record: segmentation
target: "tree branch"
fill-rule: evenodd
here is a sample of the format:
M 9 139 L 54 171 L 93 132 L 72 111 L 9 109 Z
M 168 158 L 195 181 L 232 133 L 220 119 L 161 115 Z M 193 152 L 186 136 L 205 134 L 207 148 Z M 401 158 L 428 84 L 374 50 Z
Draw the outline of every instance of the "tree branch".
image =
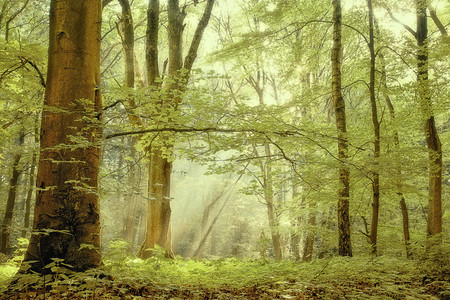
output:
M 390 16 L 393 20 L 401 25 L 409 32 L 413 35 L 416 40 L 417 38 L 417 33 L 410 27 L 395 17 L 390 9 L 391 8 L 386 7 L 385 8 Z
M 104 9 L 107 5 L 113 1 L 114 0 L 103 0 L 102 3 L 102 9 Z
M 430 4 L 428 7 L 430 14 L 431 17 L 437 27 L 441 33 L 442 36 L 444 37 L 448 37 L 448 35 L 447 31 L 445 27 L 437 16 L 436 11 Z
M 35 63 L 26 58 L 21 56 L 22 57 L 19 57 L 24 64 L 24 65 L 27 64 L 31 65 L 36 72 L 37 72 L 40 79 L 40 83 L 45 89 L 46 85 L 46 82 L 44 77 L 42 73 L 38 67 Z
M 198 49 L 204 32 L 208 24 L 211 14 L 212 10 L 215 0 L 208 0 L 205 9 L 201 18 L 198 24 L 191 43 L 190 48 L 186 57 L 185 56 L 184 68 L 190 71 L 197 56 Z

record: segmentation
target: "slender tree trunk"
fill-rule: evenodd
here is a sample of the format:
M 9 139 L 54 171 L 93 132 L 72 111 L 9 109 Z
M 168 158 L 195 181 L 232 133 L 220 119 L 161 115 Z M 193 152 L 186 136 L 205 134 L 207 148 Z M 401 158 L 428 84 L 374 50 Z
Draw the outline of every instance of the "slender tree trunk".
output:
M 214 228 L 215 225 L 222 213 L 227 203 L 231 197 L 231 195 L 229 195 L 224 201 L 220 209 L 217 214 L 214 218 L 209 226 L 202 236 L 202 237 L 197 248 L 194 252 L 193 257 L 200 258 L 202 257 L 204 247 L 209 236 Z M 220 199 L 221 197 L 217 198 Z
M 273 200 L 273 196 L 267 195 L 265 196 L 266 200 L 268 217 L 269 221 L 269 226 L 271 230 L 271 234 L 272 242 L 274 249 L 275 258 L 276 260 L 280 260 L 282 259 L 282 255 L 281 236 L 279 232 L 279 227 L 278 229 L 279 224 L 277 216 L 276 217 L 275 206 Z
M 405 244 L 406 255 L 409 259 L 412 255 L 411 247 L 410 243 L 409 222 L 408 210 L 407 209 L 406 202 L 402 194 L 398 196 L 401 197 L 400 202 L 400 204 L 402 216 L 403 234 L 404 234 Z
M 269 225 L 271 232 L 271 236 L 274 249 L 275 259 L 280 260 L 282 259 L 282 255 L 281 236 L 279 230 L 279 219 L 276 210 L 275 200 L 273 188 L 273 178 L 271 166 L 269 160 L 264 167 L 262 163 L 261 167 L 263 174 L 263 179 L 264 197 L 266 202 L 267 210 Z M 271 154 L 270 145 L 266 144 L 265 147 L 265 155 L 270 158 Z
M 339 252 L 340 256 L 352 256 L 349 208 L 349 192 L 350 172 L 349 167 L 345 164 L 348 157 L 348 145 L 346 129 L 346 124 L 345 103 L 342 95 L 341 86 L 341 70 L 342 52 L 341 33 L 342 13 L 340 0 L 333 0 L 333 38 L 332 61 L 332 96 L 335 109 L 335 113 L 338 141 L 338 156 L 341 161 L 339 181 L 340 181 L 338 207 Z
M 377 237 L 378 229 L 379 209 L 380 187 L 380 182 L 378 169 L 380 153 L 380 124 L 378 120 L 378 115 L 376 99 L 375 82 L 375 74 L 376 60 L 374 40 L 374 20 L 372 4 L 372 0 L 367 0 L 369 13 L 369 40 L 370 62 L 370 80 L 369 87 L 372 119 L 374 134 L 374 159 L 372 175 L 372 218 L 369 239 L 372 254 L 377 254 Z
M 300 248 L 299 250 L 300 237 L 299 226 L 301 222 L 301 217 L 296 217 L 291 221 L 291 225 L 292 231 L 290 237 L 290 245 L 291 253 L 295 260 L 300 260 Z
M 135 62 L 134 39 L 134 25 L 131 7 L 128 0 L 119 0 L 122 9 L 121 32 L 122 43 L 125 60 L 125 78 L 124 82 L 126 87 L 132 90 L 135 86 Z M 135 164 L 133 161 L 129 166 L 128 179 L 130 191 L 125 198 L 126 204 L 126 213 L 124 225 L 124 238 L 129 244 L 132 249 L 137 230 L 136 217 L 136 213 L 137 201 L 136 192 L 138 188 Z M 136 105 L 133 93 L 131 90 L 127 100 L 129 110 L 128 117 L 132 125 L 139 126 L 144 122 L 135 114 Z M 136 154 L 135 147 L 137 142 L 136 137 L 131 137 L 130 150 L 131 148 L 131 157 L 134 158 Z
M 417 92 L 423 115 L 425 119 L 424 126 L 429 158 L 429 185 L 428 208 L 428 218 L 427 235 L 432 236 L 442 232 L 442 153 L 441 144 L 435 123 L 434 114 L 433 112 L 430 87 L 428 75 L 428 69 L 427 20 L 427 0 L 416 0 L 417 18 L 417 42 L 418 46 L 417 61 L 417 79 L 418 87 Z
M 200 241 L 196 248 L 192 247 L 191 251 L 190 256 L 199 258 L 203 255 L 204 247 L 206 243 L 208 235 L 214 225 L 215 224 L 209 224 L 210 215 L 213 209 L 219 202 L 222 198 L 226 189 L 222 188 L 217 195 L 216 195 L 210 200 L 208 204 L 204 205 L 203 213 L 199 238 Z M 220 209 L 219 214 L 222 213 Z
M 410 244 L 409 221 L 408 211 L 405 198 L 403 192 L 403 186 L 401 177 L 402 173 L 401 166 L 402 165 L 398 164 L 394 166 L 394 170 L 395 184 L 396 188 L 402 215 L 402 223 L 405 246 L 406 256 L 409 258 L 412 254 Z M 383 95 L 385 99 L 389 112 L 390 116 L 393 121 L 396 119 L 394 107 L 388 93 L 387 78 L 386 65 L 383 53 L 380 51 L 378 55 L 381 63 L 381 82 Z M 399 135 L 396 130 L 394 133 L 394 141 L 395 149 L 399 152 L 400 144 Z M 376 19 L 374 19 L 374 24 L 378 34 L 379 34 L 379 30 L 377 24 Z
M 147 79 L 147 83 L 150 88 L 161 85 L 157 81 L 155 83 L 156 79 L 160 77 L 158 56 L 159 18 L 159 5 L 160 7 L 159 0 L 149 0 L 148 8 L 147 12 L 146 47 L 146 59 Z
M 300 239 L 300 226 L 302 219 L 302 217 L 297 215 L 294 210 L 293 216 L 292 214 L 291 219 L 291 225 L 290 244 L 290 248 L 291 254 L 296 261 L 300 260 L 300 251 L 299 247 Z M 296 183 L 292 181 L 292 199 L 296 199 L 298 196 L 298 188 Z M 302 198 L 301 203 L 296 205 L 302 206 L 303 201 L 304 203 L 304 198 Z
M 31 163 L 29 178 L 29 185 L 26 199 L 25 203 L 24 226 L 20 237 L 25 238 L 29 232 L 30 226 L 31 204 L 33 194 L 35 191 L 35 180 L 36 176 L 35 172 L 38 161 L 38 155 L 35 151 L 32 156 Z M 34 133 L 36 146 L 39 142 L 39 126 L 38 122 L 40 117 L 36 116 L 35 125 L 35 131 Z
M 50 30 L 49 53 L 45 103 L 41 126 L 41 151 L 38 168 L 36 201 L 33 228 L 34 232 L 24 259 L 22 271 L 30 270 L 41 273 L 46 273 L 52 271 L 44 267 L 57 258 L 62 259 L 75 270 L 81 271 L 98 266 L 100 262 L 100 231 L 98 193 L 98 174 L 101 150 L 98 141 L 102 134 L 100 121 L 101 117 L 100 72 L 100 32 L 102 4 L 100 0 L 52 1 L 50 12 Z M 77 144 L 74 138 L 84 140 Z
M 121 22 L 122 40 L 122 44 L 124 52 L 125 60 L 125 86 L 130 88 L 134 88 L 135 82 L 134 49 L 134 26 L 131 8 L 128 0 L 118 0 L 122 8 L 122 18 Z
M 22 152 L 19 148 L 18 151 L 14 156 L 12 168 L 12 175 L 10 179 L 9 190 L 6 208 L 5 213 L 1 229 L 1 245 L 0 252 L 8 255 L 9 244 L 9 240 L 11 232 L 12 218 L 13 220 L 15 201 L 16 201 L 17 187 L 22 170 L 19 165 L 22 156 Z M 25 135 L 23 131 L 19 135 L 17 146 L 23 146 L 24 142 Z
M 133 248 L 136 236 L 138 222 L 137 221 L 138 217 L 137 216 L 138 198 L 137 193 L 139 189 L 139 185 L 140 181 L 138 171 L 135 166 L 136 162 L 136 151 L 135 146 L 137 142 L 136 137 L 130 137 L 130 141 L 129 146 L 131 151 L 130 156 L 133 160 L 129 163 L 128 168 L 128 185 L 129 191 L 125 197 L 125 209 L 124 236 L 125 241 L 130 242 L 130 248 Z

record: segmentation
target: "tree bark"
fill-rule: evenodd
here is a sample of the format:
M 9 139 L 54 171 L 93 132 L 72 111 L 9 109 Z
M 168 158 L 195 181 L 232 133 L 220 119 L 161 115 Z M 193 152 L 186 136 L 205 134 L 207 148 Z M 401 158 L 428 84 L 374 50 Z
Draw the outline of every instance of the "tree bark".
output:
M 158 138 L 163 141 L 159 144 L 150 145 L 147 150 L 149 157 L 149 178 L 148 191 L 150 199 L 147 214 L 147 228 L 146 237 L 138 255 L 142 258 L 146 258 L 152 255 L 152 251 L 144 251 L 153 248 L 157 245 L 166 249 L 168 257 L 172 256 L 171 234 L 170 223 L 171 225 L 170 188 L 172 163 L 166 152 L 172 152 L 173 146 L 167 136 L 162 135 Z M 203 32 L 209 21 L 214 0 L 208 0 L 202 18 L 198 24 L 183 70 L 183 63 L 182 52 L 185 12 L 185 8 L 180 8 L 178 0 L 168 0 L 168 35 L 169 57 L 168 75 L 160 97 L 158 101 L 161 114 L 167 114 L 166 110 L 177 109 L 182 99 L 196 55 Z M 146 62 L 148 78 L 148 83 L 155 88 L 160 86 L 156 80 L 159 76 L 157 67 L 158 63 L 157 47 L 158 37 L 158 27 L 159 1 L 150 0 L 148 12 Z
M 338 156 L 341 161 L 339 172 L 339 179 L 340 185 L 338 195 L 338 216 L 339 254 L 342 256 L 352 256 L 350 224 L 349 207 L 349 191 L 350 171 L 346 163 L 348 156 L 348 143 L 346 129 L 346 122 L 345 103 L 342 95 L 341 86 L 341 69 L 342 53 L 341 30 L 342 19 L 341 0 L 333 0 L 333 37 L 332 60 L 332 96 L 334 105 L 338 140 Z
M 428 68 L 427 21 L 427 0 L 416 0 L 417 18 L 417 43 L 418 47 L 417 60 L 417 82 L 418 86 L 417 93 L 421 107 L 422 113 L 425 120 L 424 124 L 424 128 L 428 150 L 429 170 L 429 185 L 428 208 L 428 216 L 427 235 L 432 236 L 442 232 L 442 153 L 441 144 L 435 123 L 431 97 L 430 85 L 428 75 Z
M 291 222 L 291 229 L 292 231 L 290 235 L 290 246 L 291 254 L 296 261 L 300 260 L 300 248 L 299 250 L 300 237 L 299 226 L 301 222 L 301 217 L 294 217 Z
M 394 179 L 402 215 L 402 223 L 404 239 L 406 255 L 409 259 L 412 255 L 410 244 L 409 221 L 408 211 L 403 191 L 403 184 L 401 178 L 402 171 L 400 163 L 394 166 L 395 179 Z M 383 53 L 380 51 L 378 55 L 381 63 L 381 77 L 380 82 L 382 86 L 382 92 L 385 99 L 386 104 L 388 108 L 390 116 L 393 121 L 396 119 L 395 110 L 391 100 L 388 92 L 387 77 L 386 67 Z M 400 143 L 398 131 L 394 131 L 394 141 L 395 149 L 399 152 Z M 378 34 L 379 34 L 379 30 L 377 24 L 376 19 L 374 19 L 374 24 Z
M 307 262 L 312 260 L 313 251 L 314 245 L 315 234 L 314 231 L 314 227 L 316 224 L 316 218 L 315 213 L 311 213 L 308 222 L 309 228 L 307 229 L 307 233 L 302 257 L 302 261 L 303 261 Z
M 264 198 L 266 203 L 269 225 L 271 233 L 272 243 L 274 248 L 275 260 L 282 260 L 282 255 L 281 236 L 279 230 L 279 218 L 276 211 L 276 207 L 274 194 L 273 187 L 273 178 L 272 169 L 270 165 L 270 161 L 267 161 L 267 164 L 261 163 L 260 167 L 263 175 L 263 180 Z M 271 154 L 270 145 L 266 143 L 265 148 L 265 155 L 270 159 Z
M 152 255 L 152 251 L 148 250 L 157 246 L 166 249 L 168 257 L 172 256 L 171 233 L 170 227 L 171 223 L 170 190 L 171 175 L 173 164 L 163 152 L 167 149 L 170 151 L 173 147 L 171 144 L 164 141 L 162 145 L 152 145 L 148 147 L 149 159 L 148 169 L 149 173 L 148 191 L 150 200 L 149 201 L 147 215 L 147 229 L 146 238 L 139 253 L 139 257 L 146 258 Z M 181 100 L 180 82 L 181 78 L 180 72 L 183 64 L 182 57 L 182 37 L 184 29 L 184 21 L 185 15 L 184 10 L 180 10 L 179 4 L 177 0 L 171 0 L 168 4 L 168 31 L 169 53 L 169 77 L 167 85 L 164 88 L 163 98 L 159 99 L 160 109 L 161 114 L 168 114 L 166 110 L 175 109 L 177 105 Z M 155 66 L 157 62 L 152 62 L 147 60 L 147 67 Z M 147 49 L 147 54 L 152 53 L 157 45 L 152 45 L 152 49 Z M 152 76 L 157 76 L 154 70 L 147 70 Z M 153 42 L 158 41 L 153 37 L 152 35 Z M 149 82 L 155 78 L 148 78 Z M 152 11 L 156 10 L 152 6 Z M 154 60 L 156 57 L 151 56 Z M 149 19 L 148 22 L 153 21 Z
M 132 14 L 130 5 L 128 0 L 118 0 L 122 8 L 122 16 L 121 25 L 122 37 L 121 35 L 125 59 L 125 87 L 133 88 L 135 84 L 134 58 L 134 26 Z
M 369 237 L 369 242 L 371 245 L 371 253 L 377 255 L 377 235 L 378 231 L 379 209 L 380 187 L 380 182 L 378 169 L 380 153 L 380 124 L 378 120 L 378 115 L 376 99 L 375 82 L 375 78 L 376 58 L 374 40 L 374 20 L 372 4 L 372 0 L 367 0 L 369 13 L 369 40 L 370 62 L 370 77 L 369 88 L 371 108 L 372 119 L 374 134 L 374 158 L 372 174 L 372 216 L 371 227 Z
M 5 214 L 2 225 L 1 230 L 1 245 L 0 252 L 8 255 L 10 232 L 11 234 L 11 226 L 14 213 L 14 208 L 16 199 L 17 191 L 17 187 L 22 170 L 19 165 L 22 156 L 22 152 L 19 148 L 18 151 L 14 156 L 12 168 L 12 174 L 10 179 L 9 190 Z M 23 146 L 24 142 L 25 135 L 22 130 L 18 139 L 18 147 Z
M 37 177 L 37 192 L 33 228 L 34 232 L 24 259 L 22 271 L 30 270 L 41 273 L 52 272 L 46 266 L 56 258 L 61 259 L 74 270 L 81 271 L 98 266 L 100 262 L 100 231 L 98 193 L 98 174 L 101 150 L 98 142 L 102 134 L 100 120 L 102 111 L 100 88 L 100 32 L 102 4 L 100 0 L 52 1 L 50 12 L 50 28 L 49 51 L 46 91 L 41 126 L 40 154 Z
M 147 83 L 150 88 L 154 86 L 159 86 L 159 83 L 155 80 L 160 77 L 158 56 L 159 16 L 159 0 L 149 0 L 148 8 L 147 12 L 146 49 L 146 59 L 147 79 Z
M 32 156 L 31 163 L 29 178 L 29 185 L 27 195 L 25 202 L 24 225 L 21 236 L 24 239 L 29 232 L 30 226 L 31 204 L 33 194 L 35 191 L 35 182 L 36 176 L 35 172 L 38 161 L 37 162 L 38 156 L 37 152 L 34 152 Z M 34 133 L 36 146 L 39 142 L 39 126 L 38 122 L 40 117 L 36 116 L 35 121 L 35 126 Z

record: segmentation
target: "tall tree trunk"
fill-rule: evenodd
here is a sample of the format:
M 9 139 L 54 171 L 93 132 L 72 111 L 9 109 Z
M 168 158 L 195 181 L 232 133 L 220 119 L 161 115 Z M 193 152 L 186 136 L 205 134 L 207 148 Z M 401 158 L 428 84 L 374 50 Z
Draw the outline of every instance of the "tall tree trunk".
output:
M 159 5 L 160 7 L 159 0 L 149 0 L 147 15 L 146 43 L 146 59 L 147 81 L 148 86 L 151 88 L 155 86 L 159 86 L 159 83 L 155 80 L 160 77 L 158 56 L 159 18 Z
M 427 0 L 416 0 L 417 18 L 417 30 L 416 32 L 418 48 L 417 59 L 417 81 L 418 87 L 417 92 L 423 115 L 425 122 L 424 126 L 429 158 L 429 185 L 428 208 L 428 218 L 427 235 L 432 236 L 442 232 L 442 153 L 441 144 L 435 123 L 434 114 L 433 112 L 430 87 L 428 75 L 428 68 L 427 21 Z
M 152 255 L 152 251 L 144 250 L 153 248 L 157 245 L 167 250 L 168 256 L 172 256 L 171 233 L 170 227 L 171 223 L 170 189 L 171 175 L 173 164 L 165 154 L 164 156 L 165 147 L 170 152 L 173 147 L 170 143 L 164 142 L 162 146 L 158 145 L 152 145 L 148 148 L 149 158 L 149 166 L 148 164 L 149 176 L 148 191 L 150 200 L 148 205 L 147 218 L 147 232 L 145 241 L 141 248 L 140 255 L 143 259 Z M 180 72 L 183 66 L 182 55 L 182 39 L 184 28 L 184 24 L 185 12 L 179 9 L 179 4 L 177 0 L 171 0 L 168 4 L 168 26 L 169 58 L 169 79 L 165 89 L 160 109 L 162 114 L 168 114 L 165 110 L 176 109 L 177 104 L 181 101 L 180 89 L 181 87 L 181 76 Z M 155 66 L 156 63 L 147 61 L 147 66 Z M 154 52 L 154 48 L 146 50 L 148 55 Z M 156 70 L 148 70 L 148 73 L 153 74 Z
M 134 26 L 131 8 L 128 0 L 118 0 L 122 8 L 121 24 L 121 28 L 122 34 L 121 36 L 125 59 L 125 86 L 130 88 L 134 88 L 135 83 L 134 50 Z
M 173 164 L 166 153 L 172 151 L 173 147 L 168 136 L 160 136 L 160 140 L 163 140 L 162 145 L 152 145 L 148 147 L 149 162 L 148 166 L 149 176 L 148 191 L 150 200 L 148 205 L 147 218 L 147 228 L 146 237 L 138 255 L 142 258 L 146 258 L 152 255 L 151 251 L 144 250 L 153 248 L 157 245 L 166 249 L 168 256 L 172 256 L 171 233 L 170 226 L 171 222 L 170 191 L 171 175 Z M 159 103 L 161 113 L 166 114 L 172 109 L 177 109 L 189 79 L 190 72 L 196 57 L 198 49 L 204 30 L 208 24 L 214 2 L 214 0 L 208 0 L 202 17 L 198 24 L 184 63 L 184 69 L 182 73 L 183 65 L 182 50 L 185 13 L 185 8 L 180 8 L 178 0 L 168 0 L 168 33 L 169 59 L 168 74 Z M 148 12 L 146 61 L 149 86 L 153 88 L 160 87 L 155 78 L 159 77 L 157 66 L 158 66 L 157 44 L 158 40 L 158 27 L 159 1 L 150 0 Z
M 402 215 L 402 225 L 405 245 L 406 255 L 409 258 L 412 254 L 410 244 L 409 221 L 408 211 L 405 198 L 403 192 L 403 186 L 401 176 L 402 173 L 400 164 L 395 164 L 394 169 L 395 185 L 397 190 L 396 192 L 398 196 L 400 206 Z M 390 116 L 393 121 L 396 119 L 394 106 L 393 105 L 388 92 L 387 78 L 386 65 L 384 57 L 384 54 L 380 51 L 378 55 L 381 63 L 381 78 L 382 92 L 385 99 L 386 104 L 388 108 Z M 395 149 L 399 152 L 400 143 L 398 131 L 394 131 L 394 141 Z M 379 34 L 379 29 L 377 25 L 376 19 L 374 17 L 374 23 L 378 36 Z
M 380 186 L 379 174 L 378 170 L 380 153 L 380 124 L 378 120 L 378 115 L 375 90 L 375 76 L 376 58 L 374 40 L 374 20 L 372 4 L 372 0 L 367 0 L 369 13 L 369 40 L 370 62 L 370 77 L 369 88 L 371 108 L 372 119 L 374 134 L 374 158 L 372 176 L 372 218 L 369 239 L 372 254 L 377 254 L 377 236 L 378 230 L 379 208 Z
M 281 236 L 279 230 L 279 218 L 276 209 L 276 207 L 273 186 L 273 178 L 272 169 L 270 165 L 270 160 L 265 164 L 261 163 L 261 168 L 263 176 L 263 181 L 264 197 L 266 202 L 267 210 L 269 225 L 271 232 L 272 243 L 274 248 L 275 260 L 282 260 L 282 255 Z M 271 155 L 270 145 L 266 143 L 265 148 L 265 154 L 268 159 L 269 160 Z
M 10 179 L 9 189 L 6 209 L 3 221 L 1 228 L 1 245 L 0 252 L 6 254 L 8 253 L 10 233 L 11 233 L 11 226 L 13 217 L 17 191 L 17 187 L 22 170 L 19 165 L 22 155 L 21 149 L 18 149 L 16 154 L 14 156 L 12 168 L 12 175 Z M 18 139 L 17 146 L 23 146 L 24 142 L 25 135 L 23 129 Z
M 125 59 L 125 78 L 124 83 L 127 88 L 134 89 L 135 85 L 135 62 L 134 39 L 134 25 L 131 7 L 129 0 L 119 0 L 122 9 L 121 24 L 121 33 L 122 43 Z M 124 225 L 123 236 L 126 241 L 130 243 L 130 248 L 132 248 L 136 236 L 137 226 L 136 222 L 137 204 L 138 199 L 136 196 L 136 192 L 139 187 L 137 183 L 135 163 L 133 161 L 129 166 L 128 179 L 130 191 L 125 198 L 126 204 L 126 213 Z M 136 105 L 133 93 L 134 92 L 130 91 L 127 103 L 129 114 L 128 112 L 128 117 L 132 125 L 139 126 L 143 124 L 142 120 L 135 114 Z M 131 157 L 135 158 L 135 146 L 137 142 L 136 137 L 131 137 L 130 150 L 131 148 Z
M 49 51 L 46 91 L 41 127 L 41 149 L 37 177 L 37 192 L 33 228 L 34 232 L 24 259 L 22 272 L 26 270 L 27 264 L 33 272 L 46 273 L 52 271 L 44 267 L 57 258 L 62 259 L 75 270 L 81 271 L 98 266 L 100 262 L 100 230 L 98 196 L 98 174 L 101 150 L 98 143 L 102 133 L 100 121 L 101 117 L 100 70 L 99 70 L 101 15 L 102 6 L 100 0 L 52 1 L 50 12 L 50 28 Z M 81 139 L 83 143 L 76 143 Z
M 291 217 L 291 225 L 290 244 L 290 248 L 291 254 L 295 260 L 300 260 L 300 249 L 299 245 L 300 241 L 300 225 L 302 221 L 302 217 L 297 215 L 294 210 Z M 296 199 L 298 196 L 298 187 L 296 183 L 292 181 L 292 199 Z M 300 206 L 304 203 L 305 199 L 303 197 L 299 205 Z
M 339 177 L 340 185 L 338 195 L 338 214 L 339 254 L 342 256 L 352 256 L 349 208 L 349 192 L 350 172 L 349 167 L 345 164 L 348 157 L 348 143 L 346 129 L 346 124 L 345 103 L 342 95 L 341 86 L 341 72 L 342 50 L 341 33 L 342 13 L 340 0 L 333 0 L 333 37 L 332 60 L 332 96 L 334 105 L 338 140 L 338 155 L 341 162 L 339 173 Z
M 128 165 L 128 186 L 129 190 L 125 197 L 125 215 L 123 235 L 124 240 L 130 243 L 130 250 L 134 247 L 136 237 L 138 222 L 138 208 L 139 202 L 138 192 L 140 185 L 140 175 L 136 166 L 136 151 L 135 146 L 137 142 L 137 138 L 132 136 L 129 140 L 130 140 L 129 146 L 131 151 L 130 156 L 132 160 Z

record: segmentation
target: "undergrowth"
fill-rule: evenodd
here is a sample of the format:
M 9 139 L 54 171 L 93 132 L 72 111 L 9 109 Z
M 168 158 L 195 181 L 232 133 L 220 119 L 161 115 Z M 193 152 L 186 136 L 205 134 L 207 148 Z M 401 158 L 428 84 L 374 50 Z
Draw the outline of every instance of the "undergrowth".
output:
M 15 277 L 15 284 L 8 287 L 9 282 L 13 279 L 20 262 L 16 259 L 0 264 L 0 287 L 5 299 L 62 299 L 66 298 L 81 299 L 142 299 L 146 298 L 161 299 L 268 299 L 276 298 L 293 299 L 450 299 L 450 269 L 448 259 L 434 260 L 411 260 L 388 257 L 338 257 L 305 263 L 290 261 L 243 260 L 233 258 L 209 260 L 195 260 L 179 258 L 165 259 L 164 251 L 156 249 L 156 255 L 146 261 L 125 255 L 126 244 L 117 240 L 104 256 L 104 264 L 101 268 L 83 273 L 74 273 L 67 269 L 54 267 L 54 274 L 44 277 L 36 275 L 23 275 Z

